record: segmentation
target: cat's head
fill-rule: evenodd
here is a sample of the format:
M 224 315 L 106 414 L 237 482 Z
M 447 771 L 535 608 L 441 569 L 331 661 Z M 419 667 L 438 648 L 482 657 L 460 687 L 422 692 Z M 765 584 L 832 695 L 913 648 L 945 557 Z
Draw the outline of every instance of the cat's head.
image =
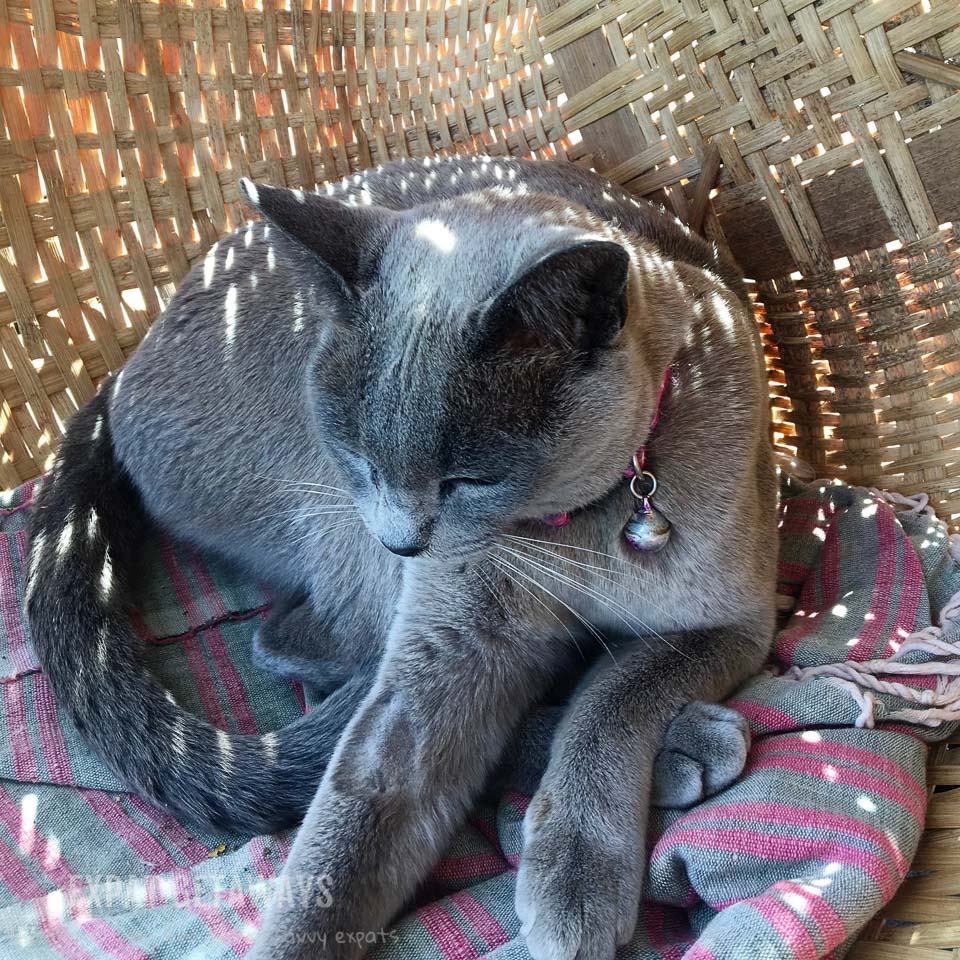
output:
M 340 468 L 368 528 L 387 548 L 401 555 L 459 559 L 484 548 L 513 521 L 574 509 L 600 498 L 616 484 L 631 456 L 639 425 L 650 413 L 638 399 L 652 392 L 646 369 L 636 362 L 626 325 L 638 298 L 628 246 L 583 211 L 539 194 L 516 197 L 489 191 L 396 212 L 371 204 L 350 205 L 325 196 L 244 183 L 245 196 L 269 219 L 317 255 L 327 278 L 323 327 L 306 392 L 329 453 Z

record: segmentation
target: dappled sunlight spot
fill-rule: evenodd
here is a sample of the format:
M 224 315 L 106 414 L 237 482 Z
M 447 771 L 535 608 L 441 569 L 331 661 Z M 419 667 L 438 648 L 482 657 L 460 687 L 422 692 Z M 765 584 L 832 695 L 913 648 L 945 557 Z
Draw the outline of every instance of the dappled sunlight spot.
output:
M 826 877 L 832 876 L 839 872 L 842 868 L 842 864 L 834 861 L 827 864 L 823 870 L 823 876 Z
M 249 247 L 253 241 L 254 221 L 247 221 L 244 237 L 244 243 L 245 247 Z
M 21 811 L 18 843 L 21 849 L 27 854 L 31 853 L 36 839 L 35 824 L 38 805 L 38 796 L 32 792 L 23 796 L 20 805 Z
M 111 557 L 109 547 L 105 551 L 104 558 L 99 580 L 101 597 L 105 600 L 108 600 L 112 593 L 114 581 Z
M 59 838 L 55 835 L 50 835 L 47 840 L 47 848 L 44 856 L 43 863 L 45 869 L 55 868 L 59 863 L 61 859 L 61 848 Z
M 232 344 L 234 340 L 236 332 L 237 310 L 237 289 L 235 284 L 231 284 L 225 298 L 225 337 L 228 345 Z M 251 280 L 256 275 L 252 275 Z
M 274 272 L 276 265 L 276 258 L 273 245 L 272 244 L 268 246 L 267 253 L 267 266 L 269 272 Z
M 217 245 L 215 244 L 208 252 L 205 257 L 203 263 L 203 283 L 204 289 L 208 289 L 211 285 L 214 278 L 216 267 L 216 255 Z
M 839 772 L 836 767 L 828 763 L 824 763 L 821 769 L 822 774 L 824 779 L 833 782 L 837 781 L 839 777 Z
M 815 527 L 812 531 L 813 535 L 822 541 L 826 541 L 826 531 L 819 527 Z
M 225 259 L 224 266 L 225 271 L 229 271 L 232 269 L 234 258 L 234 254 L 235 252 L 233 247 L 230 247 L 227 252 Z
M 66 555 L 72 542 L 74 530 L 74 515 L 72 509 L 68 514 L 66 522 L 57 541 L 56 550 L 56 554 L 57 560 L 62 560 Z
M 97 538 L 98 533 L 99 519 L 98 514 L 95 508 L 91 508 L 87 523 L 87 539 L 91 542 Z
M 864 518 L 868 518 L 874 516 L 877 512 L 878 508 L 878 504 L 873 502 L 861 509 L 861 516 Z
M 876 619 L 876 615 L 872 612 L 868 612 L 864 614 L 864 621 L 867 622 L 872 621 Z
M 302 332 L 304 328 L 304 313 L 303 296 L 301 291 L 298 289 L 294 292 L 293 305 L 293 322 L 292 329 L 294 333 Z
M 799 893 L 788 891 L 780 894 L 781 899 L 792 909 L 798 913 L 803 914 L 809 913 L 810 905 L 809 898 Z
M 98 440 L 102 433 L 104 421 L 102 416 L 97 415 L 91 437 L 91 441 L 94 442 Z
M 439 251 L 443 253 L 450 253 L 455 248 L 457 240 L 455 235 L 445 223 L 435 219 L 426 219 L 418 222 L 415 229 L 415 233 L 418 237 L 427 241 Z
M 846 645 L 851 648 L 857 646 L 861 642 L 861 638 L 856 636 L 851 638 L 851 639 L 847 641 Z
M 848 609 L 846 605 L 841 603 L 838 603 L 832 608 L 831 613 L 838 618 L 845 618 L 848 613 Z
M 220 756 L 221 767 L 225 773 L 229 773 L 233 767 L 234 750 L 228 732 L 221 730 L 217 730 L 217 744 Z
M 876 804 L 869 796 L 861 795 L 856 802 L 858 807 L 863 810 L 869 813 L 874 813 L 878 809 Z
M 268 764 L 272 765 L 276 763 L 279 755 L 279 735 L 275 732 L 268 732 L 262 736 L 261 740 L 266 758 Z
M 59 890 L 55 890 L 48 893 L 45 898 L 44 909 L 47 920 L 59 923 L 62 922 L 65 915 L 65 897 L 63 891 Z
M 171 734 L 171 747 L 174 753 L 181 757 L 186 756 L 187 752 L 187 748 L 185 734 L 185 721 L 184 717 L 179 715 L 175 717 Z
M 820 743 L 823 739 L 822 735 L 816 731 L 804 731 L 801 736 L 801 739 L 810 743 Z

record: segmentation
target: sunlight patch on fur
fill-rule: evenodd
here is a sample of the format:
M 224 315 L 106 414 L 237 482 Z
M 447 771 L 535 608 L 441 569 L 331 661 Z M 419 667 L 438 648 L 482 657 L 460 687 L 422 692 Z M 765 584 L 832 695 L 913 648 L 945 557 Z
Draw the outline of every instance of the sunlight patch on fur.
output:
M 231 284 L 225 299 L 225 338 L 228 345 L 232 344 L 234 340 L 236 332 L 237 302 L 237 289 L 235 284 Z
M 293 306 L 293 316 L 294 320 L 292 328 L 294 333 L 302 332 L 304 328 L 304 312 L 303 295 L 301 290 L 297 289 L 294 293 Z
M 87 535 L 88 541 L 94 541 L 98 535 L 99 517 L 95 508 L 91 508 L 87 523 Z
M 66 556 L 72 542 L 74 530 L 74 515 L 72 510 L 68 516 L 65 524 L 58 539 L 56 550 L 56 557 L 59 562 Z
M 187 755 L 187 747 L 185 735 L 185 719 L 181 716 L 177 716 L 174 720 L 173 729 L 171 735 L 171 745 L 173 752 L 179 756 L 183 757 Z
M 279 754 L 279 735 L 275 732 L 270 732 L 263 735 L 261 739 L 266 757 L 267 762 L 271 765 L 276 764 Z
M 229 773 L 232 770 L 234 750 L 229 735 L 226 731 L 217 730 L 217 741 L 218 747 L 221 757 L 221 766 L 225 773 Z
M 215 244 L 209 250 L 204 258 L 203 265 L 203 281 L 204 289 L 208 289 L 212 283 L 214 278 L 216 267 L 216 255 L 217 245 Z
M 114 581 L 110 551 L 108 547 L 105 553 L 99 581 L 101 595 L 104 600 L 108 600 L 112 593 Z
M 432 218 L 419 221 L 414 231 L 418 237 L 425 240 L 442 253 L 450 253 L 455 248 L 457 241 L 455 234 L 441 221 Z

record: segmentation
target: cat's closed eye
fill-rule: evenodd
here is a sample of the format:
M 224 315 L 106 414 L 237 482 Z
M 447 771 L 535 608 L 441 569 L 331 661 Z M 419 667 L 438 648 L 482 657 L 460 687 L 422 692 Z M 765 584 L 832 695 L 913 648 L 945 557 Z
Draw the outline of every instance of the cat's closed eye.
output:
M 450 477 L 440 481 L 440 497 L 447 497 L 460 493 L 474 492 L 497 485 L 500 481 L 492 479 L 473 477 Z

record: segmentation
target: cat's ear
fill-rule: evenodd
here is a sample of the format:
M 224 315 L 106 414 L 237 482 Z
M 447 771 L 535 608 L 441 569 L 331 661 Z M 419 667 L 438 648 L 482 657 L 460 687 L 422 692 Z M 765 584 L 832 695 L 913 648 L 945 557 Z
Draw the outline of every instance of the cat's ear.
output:
M 320 258 L 344 283 L 349 290 L 355 290 L 363 285 L 375 268 L 384 235 L 398 214 L 383 207 L 368 205 L 351 206 L 331 197 L 311 192 L 268 186 L 241 177 L 238 187 L 244 199 L 268 220 Z
M 494 341 L 518 345 L 544 343 L 564 346 L 580 352 L 589 352 L 609 345 L 621 330 L 627 318 L 630 257 L 624 247 L 614 242 L 598 240 L 581 240 L 543 256 L 500 293 L 486 311 L 484 317 L 487 336 Z

